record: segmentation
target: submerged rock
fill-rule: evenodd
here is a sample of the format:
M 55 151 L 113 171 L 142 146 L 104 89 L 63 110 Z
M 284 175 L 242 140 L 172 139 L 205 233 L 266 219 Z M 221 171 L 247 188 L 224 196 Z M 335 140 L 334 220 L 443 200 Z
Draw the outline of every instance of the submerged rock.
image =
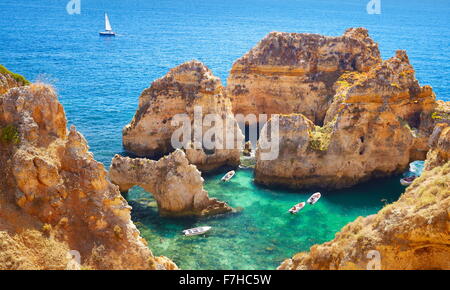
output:
M 370 38 L 366 29 L 362 28 L 350 28 L 342 36 L 334 37 L 303 33 L 293 33 L 273 32 L 269 34 L 248 52 L 234 63 L 227 81 L 227 91 L 232 101 L 234 113 L 243 114 L 280 114 L 301 113 L 317 124 L 322 124 L 326 112 L 335 93 L 334 82 L 345 72 L 353 71 L 358 72 L 365 72 L 381 61 L 378 45 Z
M 157 161 L 139 158 L 132 158 L 116 155 L 112 160 L 109 173 L 110 178 L 113 183 L 117 184 L 122 192 L 126 192 L 132 187 L 136 185 L 140 186 L 145 190 L 153 195 L 157 202 L 159 210 L 161 215 L 180 216 L 190 215 L 205 216 L 224 213 L 233 210 L 225 203 L 208 197 L 208 193 L 203 188 L 203 179 L 200 173 L 194 165 L 190 165 L 184 151 L 178 150 L 164 157 Z
M 3 240 L 17 241 L 0 246 L 0 260 L 13 260 L 13 263 L 0 263 L 0 268 L 13 269 L 63 269 L 67 267 L 71 257 L 69 250 L 80 252 L 82 267 L 93 269 L 175 269 L 176 265 L 165 257 L 154 257 L 130 218 L 130 207 L 120 193 L 117 186 L 108 181 L 103 165 L 94 159 L 83 136 L 72 127 L 67 131 L 65 114 L 53 88 L 47 85 L 36 83 L 28 86 L 12 88 L 0 97 L 0 127 L 2 131 L 0 143 L 0 173 L 3 177 L 0 182 L 0 203 L 2 210 L 0 214 L 0 234 Z
M 376 214 L 364 218 L 360 217 L 343 228 L 332 241 L 319 245 L 312 246 L 309 252 L 299 253 L 292 258 L 284 261 L 278 268 L 283 270 L 355 269 L 397 269 L 401 270 L 424 269 L 450 269 L 450 221 L 449 217 L 450 201 L 450 141 L 449 126 L 441 131 L 436 140 L 432 140 L 432 149 L 428 154 L 426 170 L 407 189 L 397 202 L 386 206 Z
M 194 110 L 197 106 L 201 108 L 203 115 L 214 114 L 224 123 L 223 129 L 218 131 L 223 134 L 215 136 L 217 142 L 222 141 L 228 136 L 234 141 L 234 147 L 210 148 L 206 149 L 202 144 L 201 138 L 192 133 L 193 138 L 182 141 L 189 161 L 203 171 L 209 171 L 224 165 L 239 166 L 240 144 L 243 137 L 240 130 L 235 130 L 237 126 L 231 111 L 231 101 L 225 96 L 220 79 L 214 76 L 210 70 L 199 61 L 190 61 L 170 70 L 168 74 L 152 83 L 151 87 L 144 90 L 139 99 L 139 107 L 132 121 L 123 130 L 123 144 L 126 150 L 142 157 L 159 157 L 174 150 L 171 144 L 173 133 L 181 126 L 171 124 L 176 114 L 185 114 L 193 125 L 194 119 Z M 205 122 L 200 127 L 204 134 L 211 126 Z
M 262 150 L 258 148 L 256 156 L 255 181 L 268 185 L 283 185 L 295 188 L 308 188 L 312 187 L 339 188 L 351 186 L 371 178 L 387 176 L 405 171 L 412 160 L 424 159 L 429 148 L 428 139 L 432 132 L 433 125 L 432 114 L 436 106 L 435 97 L 430 86 L 420 87 L 414 76 L 414 71 L 404 51 L 398 51 L 394 57 L 375 66 L 367 72 L 352 72 L 343 74 L 335 84 L 336 94 L 330 107 L 327 112 L 324 126 L 316 126 L 306 116 L 295 114 L 280 116 L 279 155 L 275 160 L 262 160 L 261 155 Z M 266 135 L 266 128 L 263 128 L 261 135 Z M 269 121 L 266 127 L 273 122 Z

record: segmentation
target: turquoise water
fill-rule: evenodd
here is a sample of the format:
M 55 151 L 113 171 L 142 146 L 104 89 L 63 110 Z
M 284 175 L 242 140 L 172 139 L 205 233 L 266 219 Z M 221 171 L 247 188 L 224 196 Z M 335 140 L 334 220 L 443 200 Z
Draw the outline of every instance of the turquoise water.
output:
M 450 100 L 450 10 L 447 0 L 382 0 L 382 15 L 368 15 L 365 8 L 368 0 L 171 0 L 81 0 L 81 15 L 67 15 L 65 8 L 68 0 L 1 0 L 0 5 L 0 63 L 32 80 L 42 79 L 53 83 L 57 89 L 69 120 L 87 139 L 96 158 L 108 167 L 114 154 L 122 152 L 121 129 L 130 121 L 136 110 L 141 91 L 173 67 L 191 59 L 202 60 L 225 83 L 231 65 L 270 31 L 305 32 L 340 36 L 347 27 L 363 26 L 368 28 L 373 39 L 379 43 L 383 58 L 391 57 L 397 49 L 406 49 L 420 82 L 432 85 L 439 99 Z M 397 178 L 383 180 L 337 192 L 323 192 L 324 196 L 316 206 L 306 207 L 298 216 L 291 216 L 285 212 L 294 204 L 307 198 L 310 193 L 263 189 L 252 184 L 252 171 L 239 170 L 235 178 L 226 186 L 217 183 L 220 175 L 206 177 L 206 187 L 212 196 L 229 202 L 232 206 L 245 208 L 241 213 L 200 221 L 193 219 L 167 219 L 158 217 L 154 204 L 149 207 L 135 203 L 134 215 L 155 253 L 168 256 L 185 269 L 273 269 L 285 258 L 314 244 L 330 240 L 343 225 L 359 216 L 372 214 L 382 207 L 384 198 L 388 203 L 396 199 L 402 191 Z M 179 234 L 182 229 L 205 224 L 215 228 L 206 237 L 184 238 Z M 112 24 L 118 36 L 114 38 L 100 38 L 97 32 L 103 29 L 103 14 L 107 10 Z M 130 198 L 150 197 L 139 189 L 130 193 Z
M 207 177 L 205 186 L 211 195 L 227 202 L 232 206 L 242 208 L 241 212 L 206 219 L 162 218 L 158 216 L 156 204 L 152 198 L 140 188 L 134 188 L 129 194 L 128 199 L 139 203 L 132 203 L 136 210 L 133 214 L 133 218 L 144 237 L 148 240 L 155 255 L 167 255 L 183 269 L 274 269 L 285 259 L 300 251 L 308 250 L 311 245 L 331 240 L 344 225 L 358 217 L 373 214 L 382 208 L 384 204 L 394 202 L 405 189 L 400 185 L 398 177 L 374 181 L 354 187 L 350 190 L 330 191 L 322 191 L 322 197 L 314 206 L 308 205 L 295 216 L 287 212 L 290 207 L 302 201 L 306 201 L 314 191 L 291 191 L 270 189 L 258 186 L 253 183 L 253 171 L 249 169 L 240 169 L 231 181 L 225 184 L 219 181 L 225 171 Z M 184 237 L 181 232 L 184 229 L 205 225 L 214 228 L 204 236 Z

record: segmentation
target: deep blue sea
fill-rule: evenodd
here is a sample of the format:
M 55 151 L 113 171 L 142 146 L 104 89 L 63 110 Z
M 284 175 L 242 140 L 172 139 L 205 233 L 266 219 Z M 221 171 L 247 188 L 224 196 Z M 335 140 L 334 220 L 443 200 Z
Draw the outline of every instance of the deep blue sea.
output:
M 383 58 L 390 58 L 397 49 L 406 49 L 422 85 L 428 84 L 433 87 L 439 99 L 450 100 L 450 2 L 443 0 L 381 0 L 381 15 L 369 15 L 366 10 L 367 0 L 205 0 L 81 0 L 81 15 L 69 15 L 66 11 L 67 0 L 0 0 L 0 63 L 33 81 L 39 79 L 53 83 L 58 91 L 70 124 L 74 124 L 86 137 L 97 160 L 108 166 L 114 154 L 122 152 L 121 129 L 134 115 L 141 91 L 176 65 L 192 59 L 203 61 L 225 83 L 232 64 L 270 31 L 305 32 L 340 36 L 347 27 L 367 27 L 372 38 L 379 43 Z M 156 254 L 170 256 L 184 269 L 268 269 L 276 267 L 283 259 L 314 244 L 329 240 L 346 223 L 358 216 L 375 213 L 383 204 L 382 199 L 394 201 L 403 190 L 391 179 L 371 184 L 369 191 L 363 186 L 344 191 L 325 193 L 321 205 L 307 210 L 316 212 L 303 220 L 285 216 L 285 210 L 295 202 L 307 196 L 306 192 L 289 192 L 259 188 L 251 182 L 251 171 L 239 171 L 233 186 L 223 189 L 216 182 L 219 175 L 206 177 L 206 186 L 212 196 L 222 198 L 234 206 L 244 206 L 244 211 L 239 215 L 205 221 L 163 219 L 158 217 L 153 207 L 149 205 L 149 216 L 139 221 L 140 228 Z M 206 238 L 183 240 L 178 233 L 182 228 L 206 223 L 213 224 L 216 230 Z M 114 38 L 100 38 L 97 33 L 103 29 L 103 12 L 108 12 L 113 28 L 119 35 Z M 143 192 L 137 189 L 131 196 L 142 198 Z

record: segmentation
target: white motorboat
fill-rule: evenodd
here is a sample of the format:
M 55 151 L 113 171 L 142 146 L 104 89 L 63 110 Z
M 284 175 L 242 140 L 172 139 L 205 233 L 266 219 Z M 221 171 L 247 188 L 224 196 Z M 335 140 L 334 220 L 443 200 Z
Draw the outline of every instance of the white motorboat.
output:
M 321 193 L 319 192 L 317 192 L 313 194 L 307 201 L 307 203 L 312 205 L 316 203 L 321 197 Z
M 299 212 L 302 208 L 303 209 L 306 204 L 305 202 L 300 202 L 302 203 L 299 203 L 295 205 L 290 209 L 289 208 L 289 212 L 292 214 L 295 214 Z
M 207 232 L 212 228 L 208 226 L 201 226 L 203 227 L 199 227 L 190 229 L 183 230 L 184 235 L 186 236 L 190 236 L 199 235 L 203 234 Z
M 226 182 L 230 180 L 235 174 L 235 171 L 233 170 L 231 171 L 230 171 L 223 176 L 221 180 L 224 182 Z
M 418 177 L 416 176 L 409 176 L 411 177 L 407 177 L 400 179 L 400 181 L 401 185 L 406 186 L 407 186 L 411 185 L 413 181 Z

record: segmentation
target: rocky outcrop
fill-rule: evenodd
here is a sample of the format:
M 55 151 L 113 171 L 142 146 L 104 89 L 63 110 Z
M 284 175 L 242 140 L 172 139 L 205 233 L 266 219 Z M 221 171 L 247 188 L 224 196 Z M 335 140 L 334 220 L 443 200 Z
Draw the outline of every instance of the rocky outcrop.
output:
M 82 267 L 94 269 L 173 269 L 177 266 L 165 257 L 154 257 L 130 218 L 130 207 L 120 193 L 118 187 L 108 181 L 106 172 L 102 164 L 95 161 L 83 136 L 73 127 L 67 132 L 65 113 L 53 89 L 47 85 L 36 83 L 28 86 L 9 89 L 6 93 L 0 96 L 0 127 L 2 131 L 0 143 L 0 173 L 3 177 L 0 181 L 0 202 L 2 210 L 0 216 L 0 261 L 9 261 L 1 264 L 1 268 L 18 269 L 57 269 L 66 268 L 71 259 L 66 257 L 69 250 L 79 252 Z
M 446 123 L 441 123 L 436 125 L 432 135 L 431 135 L 429 143 L 431 148 L 427 155 L 427 159 L 425 163 L 425 167 L 428 171 L 435 167 L 440 166 L 450 161 L 450 125 Z
M 437 105 L 434 112 L 433 111 L 432 117 L 436 124 L 441 123 L 445 123 L 450 125 L 450 102 L 446 102 L 441 100 L 436 101 Z
M 212 170 L 224 165 L 238 166 L 240 153 L 237 144 L 241 144 L 242 134 L 238 129 L 231 111 L 231 102 L 224 94 L 220 79 L 214 76 L 210 70 L 199 61 L 190 61 L 170 70 L 168 74 L 152 83 L 151 87 L 146 89 L 139 98 L 139 107 L 132 121 L 123 130 L 123 145 L 126 150 L 142 157 L 159 157 L 175 150 L 170 142 L 174 132 L 181 127 L 181 124 L 173 124 L 175 115 L 186 114 L 192 125 L 188 132 L 192 132 L 192 137 L 181 141 L 186 151 L 189 161 L 203 171 Z M 214 127 L 214 124 L 200 123 L 205 114 L 215 114 L 224 124 L 215 137 L 215 141 L 224 145 L 211 148 L 204 147 L 202 137 L 194 133 L 194 126 L 205 132 Z M 202 116 L 194 122 L 195 108 L 200 108 Z M 224 141 L 229 135 L 235 146 L 226 146 Z
M 279 114 L 302 113 L 316 124 L 322 124 L 327 110 L 335 93 L 334 82 L 345 72 L 353 71 L 358 72 L 365 72 L 375 65 L 381 62 L 378 46 L 369 36 L 367 30 L 363 28 L 351 28 L 346 31 L 343 36 L 333 37 L 311 34 L 273 32 L 269 34 L 247 53 L 234 63 L 227 81 L 227 91 L 232 101 L 233 111 L 237 114 Z
M 232 210 L 226 203 L 208 197 L 208 193 L 203 188 L 203 179 L 200 173 L 194 165 L 190 165 L 188 160 L 184 152 L 178 149 L 174 152 L 156 161 L 145 159 L 124 157 L 117 155 L 112 159 L 109 174 L 111 181 L 119 186 L 121 192 L 126 192 L 133 186 L 140 186 L 145 190 L 153 195 L 157 202 L 159 210 L 161 215 L 179 216 L 188 215 L 204 216 L 218 214 L 228 212 Z
M 436 131 L 436 136 L 431 138 L 432 148 L 426 161 L 426 169 L 421 176 L 413 182 L 397 202 L 386 206 L 379 213 L 364 218 L 360 217 L 343 228 L 332 241 L 319 245 L 315 245 L 306 253 L 300 253 L 282 263 L 278 269 L 371 269 L 375 268 L 384 269 L 400 269 L 404 270 L 417 269 L 450 269 L 450 159 L 450 127 Z
M 296 188 L 318 187 L 333 188 L 347 187 L 372 178 L 392 175 L 403 171 L 412 160 L 424 159 L 428 150 L 428 138 L 431 134 L 434 123 L 431 116 L 436 106 L 435 97 L 430 86 L 420 87 L 414 75 L 414 71 L 404 51 L 398 51 L 394 57 L 362 73 L 354 72 L 343 74 L 335 84 L 336 94 L 330 107 L 327 112 L 324 126 L 315 126 L 307 117 L 296 114 L 280 116 L 279 157 L 274 160 L 264 160 L 260 157 L 262 150 L 258 149 L 256 157 L 255 180 L 260 183 L 268 185 L 284 185 Z M 264 127 L 261 135 L 267 135 Z

